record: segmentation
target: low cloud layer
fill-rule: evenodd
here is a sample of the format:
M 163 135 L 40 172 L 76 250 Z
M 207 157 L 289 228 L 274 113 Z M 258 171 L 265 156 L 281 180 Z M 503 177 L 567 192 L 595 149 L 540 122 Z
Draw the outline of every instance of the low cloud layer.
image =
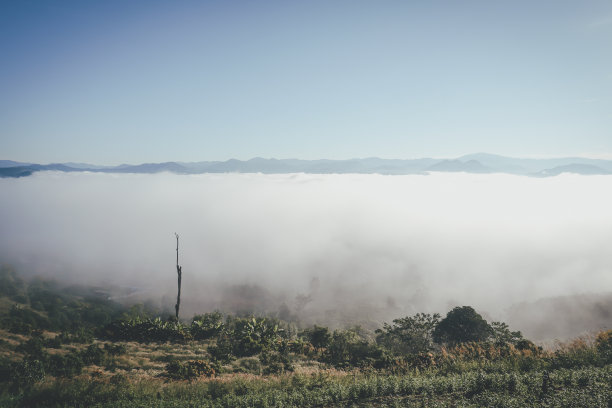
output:
M 612 176 L 590 176 L 564 175 L 543 179 L 506 175 L 441 174 L 400 176 L 284 174 L 124 175 L 43 172 L 24 179 L 0 179 L 0 224 L 0 261 L 14 265 L 20 270 L 74 282 L 130 287 L 144 298 L 158 299 L 161 305 L 172 311 L 176 288 L 174 231 L 180 234 L 180 262 L 183 267 L 184 315 L 216 308 L 275 312 L 296 317 L 305 323 L 316 322 L 330 324 L 378 322 L 421 311 L 444 313 L 455 305 L 472 305 L 491 319 L 505 319 L 518 313 L 510 306 L 523 303 L 523 315 L 532 313 L 525 305 L 543 298 L 610 293 L 612 286 Z M 520 315 L 513 324 L 521 326 Z

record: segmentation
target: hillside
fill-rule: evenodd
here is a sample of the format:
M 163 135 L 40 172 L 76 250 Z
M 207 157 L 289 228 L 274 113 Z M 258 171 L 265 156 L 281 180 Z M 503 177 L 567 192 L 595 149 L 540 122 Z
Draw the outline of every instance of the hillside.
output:
M 454 159 L 435 159 L 431 158 L 403 159 L 361 158 L 343 160 L 313 160 L 262 158 L 258 157 L 247 160 L 230 159 L 226 161 L 144 163 L 135 165 L 125 164 L 117 166 L 103 166 L 80 163 L 46 164 L 48 165 L 23 163 L 7 160 L 0 160 L 0 177 L 26 177 L 38 171 L 60 171 L 64 172 L 83 171 L 109 173 L 141 173 L 151 174 L 165 172 L 181 174 L 228 173 L 253 173 L 276 174 L 299 173 L 324 174 L 386 174 L 390 175 L 413 174 L 424 174 L 431 172 L 502 173 L 541 177 L 558 175 L 565 172 L 585 175 L 612 174 L 612 160 L 606 160 L 582 158 L 534 159 L 513 158 L 482 153 L 478 153 Z
M 469 306 L 455 308 L 445 316 L 420 314 L 395 320 L 370 334 L 357 327 L 332 331 L 320 326 L 300 328 L 293 323 L 263 316 L 234 316 L 216 312 L 193 316 L 189 321 L 177 321 L 137 305 L 127 308 L 100 295 L 100 288 L 63 287 L 56 283 L 38 279 L 25 281 L 8 266 L 0 269 L 0 406 L 124 406 L 128 407 L 169 406 L 251 407 L 256 406 L 420 406 L 428 407 L 451 406 L 570 406 L 574 407 L 607 406 L 612 400 L 612 331 L 600 334 L 594 341 L 579 340 L 560 346 L 555 350 L 542 350 L 500 321 L 488 323 Z M 460 321 L 463 328 L 457 332 L 453 325 Z

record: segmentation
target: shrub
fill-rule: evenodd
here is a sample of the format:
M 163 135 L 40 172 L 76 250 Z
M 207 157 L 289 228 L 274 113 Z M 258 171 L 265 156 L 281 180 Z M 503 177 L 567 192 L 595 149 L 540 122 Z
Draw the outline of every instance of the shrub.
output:
M 305 337 L 312 346 L 320 350 L 329 346 L 331 338 L 331 335 L 328 328 L 315 325 L 312 329 L 306 329 L 301 332 L 301 337 Z
M 127 350 L 126 346 L 123 344 L 116 344 L 105 343 L 104 346 L 104 350 L 108 355 L 115 356 L 124 354 L 128 351 Z
M 246 358 L 239 361 L 239 369 L 234 371 L 245 372 L 255 374 L 261 374 L 262 368 L 260 360 L 256 358 Z
M 44 380 L 45 374 L 44 364 L 42 361 L 35 359 L 27 358 L 22 361 L 17 363 L 13 363 L 10 368 L 11 387 L 15 390 L 21 390 L 29 387 L 38 382 Z
M 64 356 L 62 355 L 51 355 L 49 359 L 48 366 L 49 373 L 57 377 L 67 377 L 69 378 L 80 374 L 84 365 L 82 358 L 77 353 L 70 353 Z
M 375 344 L 372 344 L 358 337 L 355 332 L 347 330 L 336 330 L 333 334 L 329 346 L 323 354 L 322 360 L 339 368 L 358 367 L 364 367 L 383 368 L 389 366 L 392 360 L 382 348 Z
M 71 332 L 66 331 L 62 331 L 58 337 L 62 344 L 69 344 L 73 343 L 82 344 L 89 343 L 93 342 L 94 337 L 92 332 L 85 328 L 81 327 Z
M 15 349 L 15 351 L 25 353 L 29 358 L 37 359 L 42 361 L 46 360 L 48 354 L 45 349 L 45 341 L 41 334 L 33 336 L 24 343 L 19 344 Z
M 183 362 L 176 360 L 169 363 L 166 367 L 166 375 L 170 378 L 181 380 L 190 380 L 202 376 L 211 377 L 215 375 L 215 370 L 211 364 L 203 360 L 194 360 Z
M 97 365 L 101 365 L 105 359 L 106 355 L 105 351 L 98 346 L 94 344 L 88 346 L 85 350 L 80 353 L 80 356 L 84 363 L 84 364 L 89 365 L 93 364 Z
M 129 320 L 120 320 L 114 321 L 103 327 L 99 332 L 99 336 L 115 341 L 135 341 L 144 343 L 155 342 L 165 342 L 169 341 L 176 342 L 184 342 L 191 339 L 192 337 L 189 331 L 184 325 L 179 322 L 163 321 L 159 318 L 152 319 L 150 318 L 141 318 L 137 317 Z
M 608 364 L 612 363 L 612 329 L 607 331 L 603 331 L 598 334 L 596 340 L 596 347 L 604 364 Z
M 268 348 L 274 345 L 279 336 L 279 330 L 276 322 L 263 318 L 258 318 L 252 317 L 250 318 L 237 318 L 232 320 L 232 330 L 230 336 L 232 344 L 232 354 L 238 357 L 247 357 L 255 355 Z
M 45 317 L 37 313 L 30 309 L 17 305 L 13 305 L 10 310 L 7 316 L 2 319 L 2 326 L 12 333 L 23 334 L 29 334 L 34 330 L 47 329 L 51 327 L 49 320 Z
M 216 344 L 212 346 L 208 347 L 208 352 L 215 361 L 226 364 L 231 362 L 234 358 L 232 351 L 232 342 L 230 336 L 226 333 L 222 333 L 217 340 Z
M 285 353 L 274 351 L 265 351 L 260 354 L 259 359 L 261 363 L 264 367 L 263 374 L 281 374 L 287 372 L 292 372 L 294 368 L 287 353 Z
M 220 312 L 217 311 L 213 312 L 194 316 L 190 329 L 191 334 L 195 340 L 206 340 L 218 336 L 224 328 L 223 316 Z

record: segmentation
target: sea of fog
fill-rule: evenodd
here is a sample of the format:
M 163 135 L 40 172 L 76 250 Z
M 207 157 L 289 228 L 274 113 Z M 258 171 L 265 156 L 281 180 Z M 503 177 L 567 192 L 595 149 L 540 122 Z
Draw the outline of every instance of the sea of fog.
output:
M 428 175 L 373 175 L 253 174 L 155 175 L 41 172 L 21 179 L 0 179 L 0 263 L 10 264 L 23 273 L 50 276 L 65 282 L 131 288 L 130 300 L 148 300 L 172 311 L 176 292 L 176 231 L 180 236 L 180 260 L 183 270 L 182 316 L 216 309 L 274 314 L 308 323 L 370 325 L 422 311 L 445 313 L 456 305 L 471 305 L 490 319 L 508 320 L 518 329 L 531 333 L 546 320 L 562 326 L 564 317 L 549 314 L 574 313 L 573 319 L 595 326 L 612 325 L 611 317 L 604 312 L 591 322 L 592 311 L 612 304 L 612 176 L 583 176 L 568 174 L 547 178 L 492 174 L 435 173 Z M 563 307 L 551 306 L 557 301 L 564 301 Z M 564 334 L 544 333 L 541 337 Z

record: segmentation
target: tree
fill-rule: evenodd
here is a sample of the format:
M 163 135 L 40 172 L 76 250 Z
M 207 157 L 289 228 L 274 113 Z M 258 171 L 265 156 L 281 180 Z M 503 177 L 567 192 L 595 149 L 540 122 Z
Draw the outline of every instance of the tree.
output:
M 340 368 L 355 367 L 367 367 L 382 368 L 389 365 L 390 360 L 389 356 L 384 349 L 363 339 L 353 330 L 336 330 L 331 337 L 329 344 L 322 357 L 322 361 Z
M 177 259 L 176 263 L 178 282 L 178 287 L 177 302 L 175 306 L 176 316 L 177 321 L 179 318 L 180 299 L 181 291 L 182 269 L 178 262 L 179 258 L 179 234 L 175 233 L 177 244 L 176 250 L 177 254 Z
M 509 327 L 506 323 L 502 322 L 491 322 L 492 334 L 492 340 L 495 344 L 499 345 L 508 344 L 516 345 L 522 340 L 524 340 L 522 335 L 520 331 L 510 331 Z
M 439 322 L 433 333 L 433 338 L 436 343 L 445 343 L 453 345 L 466 342 L 478 342 L 485 341 L 493 334 L 493 330 L 489 324 L 470 306 L 464 306 L 462 307 L 456 307 L 449 312 L 446 317 Z
M 378 344 L 397 354 L 416 354 L 430 351 L 433 347 L 433 332 L 440 319 L 440 315 L 436 313 L 432 315 L 423 313 L 417 313 L 416 315 L 393 320 L 393 326 L 385 323 L 382 329 L 376 331 L 377 335 L 376 340 Z
M 327 327 L 323 327 L 315 325 L 312 329 L 308 329 L 304 330 L 303 334 L 314 347 L 319 350 L 328 347 L 331 339 L 331 335 Z

